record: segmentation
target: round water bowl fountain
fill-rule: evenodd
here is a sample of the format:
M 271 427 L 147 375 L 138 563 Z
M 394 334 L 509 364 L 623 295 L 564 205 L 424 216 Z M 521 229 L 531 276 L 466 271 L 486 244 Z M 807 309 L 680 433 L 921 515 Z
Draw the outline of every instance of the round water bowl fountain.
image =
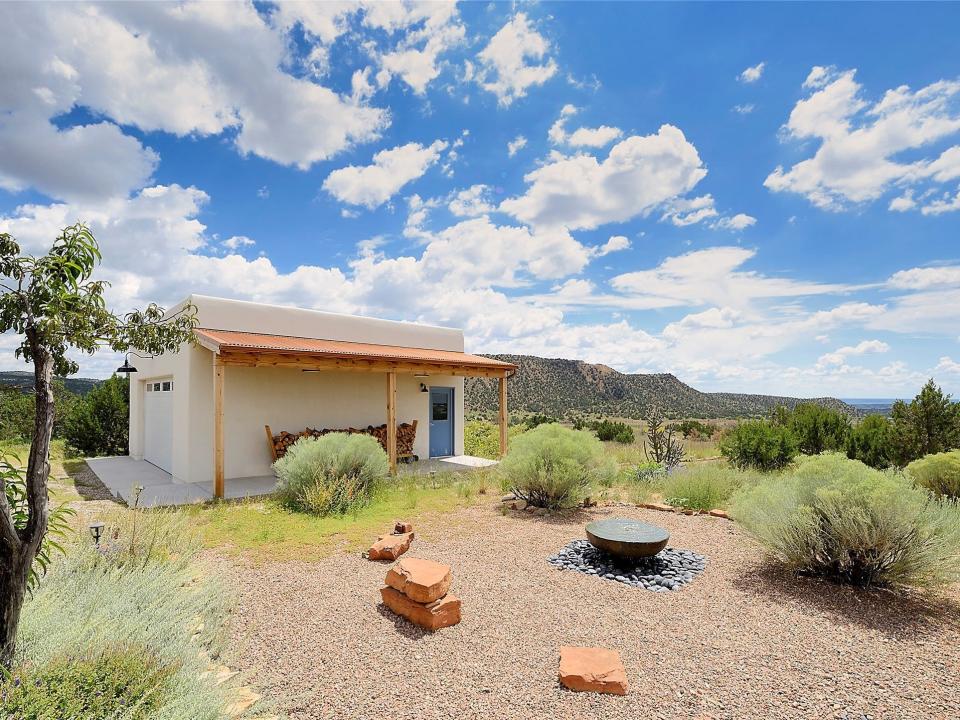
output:
M 621 518 L 611 518 L 591 522 L 586 527 L 587 538 L 594 547 L 618 558 L 641 558 L 654 556 L 666 547 L 670 536 L 666 529 L 643 522 Z

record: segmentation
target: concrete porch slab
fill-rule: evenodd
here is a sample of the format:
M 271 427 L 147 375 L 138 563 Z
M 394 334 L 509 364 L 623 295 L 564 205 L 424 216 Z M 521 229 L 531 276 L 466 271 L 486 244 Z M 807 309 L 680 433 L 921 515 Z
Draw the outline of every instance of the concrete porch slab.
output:
M 177 481 L 168 473 L 146 461 L 133 459 L 126 456 L 87 459 L 87 465 L 114 495 L 130 505 L 134 502 L 134 487 L 142 487 L 137 503 L 139 507 L 156 507 L 189 504 L 213 500 L 213 483 L 188 483 Z M 266 495 L 274 491 L 277 479 L 273 476 L 225 479 L 225 497 L 229 499 Z
M 402 463 L 397 466 L 400 474 L 424 475 L 433 472 L 470 472 L 478 469 L 497 465 L 499 461 L 465 455 L 440 458 L 426 458 L 413 463 Z

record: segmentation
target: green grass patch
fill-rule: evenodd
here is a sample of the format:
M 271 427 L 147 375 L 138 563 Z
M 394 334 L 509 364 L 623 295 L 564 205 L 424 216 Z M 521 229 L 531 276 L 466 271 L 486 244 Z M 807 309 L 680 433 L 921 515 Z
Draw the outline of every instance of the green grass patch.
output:
M 182 509 L 199 527 L 204 545 L 248 556 L 257 561 L 321 559 L 337 549 L 361 550 L 367 548 L 377 535 L 388 531 L 394 522 L 401 519 L 413 521 L 445 513 L 480 502 L 493 485 L 486 471 L 476 471 L 469 473 L 442 473 L 420 476 L 408 475 L 387 481 L 369 504 L 348 514 L 319 516 L 290 509 L 274 499 L 219 503 Z

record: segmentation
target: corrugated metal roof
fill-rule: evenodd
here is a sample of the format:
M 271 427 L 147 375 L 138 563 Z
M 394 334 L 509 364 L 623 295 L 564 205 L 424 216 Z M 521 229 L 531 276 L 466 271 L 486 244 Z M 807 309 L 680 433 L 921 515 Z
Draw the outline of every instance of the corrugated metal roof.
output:
M 476 355 L 454 351 L 332 340 L 199 328 L 194 331 L 203 344 L 215 347 L 220 354 L 247 352 L 257 353 L 265 351 L 321 357 L 331 357 L 413 362 L 508 370 L 516 369 L 516 365 Z

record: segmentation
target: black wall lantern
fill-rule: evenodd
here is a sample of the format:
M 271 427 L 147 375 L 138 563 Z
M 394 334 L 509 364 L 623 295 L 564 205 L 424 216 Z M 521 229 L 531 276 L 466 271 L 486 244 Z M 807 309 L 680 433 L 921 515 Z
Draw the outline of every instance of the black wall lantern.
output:
M 115 372 L 123 374 L 128 374 L 138 372 L 137 368 L 133 366 L 129 363 L 129 352 L 125 357 L 123 365 L 117 368 Z
M 153 359 L 155 355 L 144 356 L 132 351 L 125 354 L 124 362 L 122 366 L 116 369 L 115 373 L 125 374 L 129 374 L 138 372 L 138 369 L 134 366 L 130 364 L 129 359 L 131 355 L 145 359 Z

